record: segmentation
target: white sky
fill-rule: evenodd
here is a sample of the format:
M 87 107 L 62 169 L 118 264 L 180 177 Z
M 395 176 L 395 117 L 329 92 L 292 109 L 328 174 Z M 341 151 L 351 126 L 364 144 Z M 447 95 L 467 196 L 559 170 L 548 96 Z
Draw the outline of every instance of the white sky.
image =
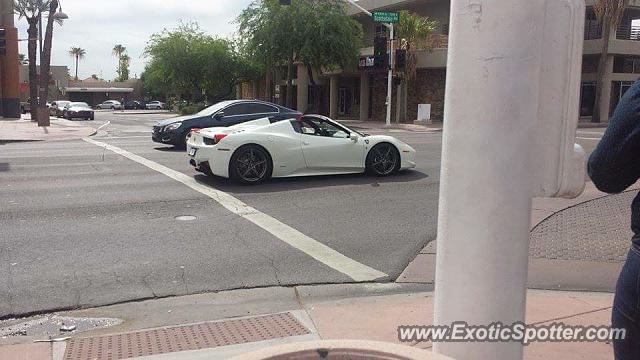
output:
M 67 54 L 71 46 L 79 46 L 86 50 L 87 55 L 79 64 L 79 78 L 85 78 L 94 73 L 106 79 L 114 79 L 118 60 L 111 54 L 114 44 L 121 44 L 126 47 L 132 60 L 130 68 L 131 78 L 136 73 L 138 77 L 144 69 L 145 60 L 142 56 L 147 41 L 152 34 L 160 32 L 165 28 L 172 29 L 179 25 L 179 21 L 196 21 L 208 33 L 222 37 L 232 36 L 236 30 L 235 19 L 252 0 L 111 0 L 107 1 L 91 0 L 61 0 L 63 11 L 70 16 L 61 27 L 55 24 L 52 57 L 52 65 L 67 65 L 71 74 L 75 74 L 75 60 Z M 20 39 L 27 39 L 26 20 L 15 17 Z M 27 55 L 27 41 L 20 41 L 20 52 Z

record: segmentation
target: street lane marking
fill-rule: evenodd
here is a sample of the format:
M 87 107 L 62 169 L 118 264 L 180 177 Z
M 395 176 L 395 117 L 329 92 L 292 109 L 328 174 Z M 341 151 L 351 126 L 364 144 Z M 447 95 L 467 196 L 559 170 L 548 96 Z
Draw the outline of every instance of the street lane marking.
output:
M 97 130 L 100 130 L 105 127 L 111 124 L 111 121 L 107 121 L 107 122 L 99 127 L 98 128 Z
M 270 233 L 282 241 L 303 252 L 320 262 L 346 275 L 356 281 L 372 281 L 388 275 L 358 262 L 309 237 L 276 219 L 253 208 L 236 198 L 224 192 L 199 183 L 192 177 L 184 174 L 135 154 L 114 146 L 85 137 L 84 141 L 106 149 L 165 175 L 211 198 L 233 213 L 251 222 Z
M 601 137 L 599 138 L 581 137 L 577 137 L 577 139 L 586 140 L 593 140 L 600 141 L 602 138 Z

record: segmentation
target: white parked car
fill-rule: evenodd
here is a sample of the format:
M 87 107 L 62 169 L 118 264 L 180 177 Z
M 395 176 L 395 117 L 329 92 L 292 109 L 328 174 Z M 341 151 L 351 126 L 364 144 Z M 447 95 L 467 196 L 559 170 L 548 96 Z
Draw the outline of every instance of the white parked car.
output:
M 191 165 L 203 173 L 232 179 L 247 184 L 259 183 L 272 177 L 288 177 L 359 173 L 366 172 L 373 175 L 384 176 L 393 174 L 401 170 L 415 168 L 415 149 L 394 137 L 382 135 L 367 135 L 349 128 L 323 116 L 317 115 L 306 115 L 296 119 L 278 121 L 266 118 L 252 121 L 229 127 L 218 127 L 191 131 L 192 135 L 186 143 Z
M 122 104 L 118 101 L 114 100 L 108 100 L 104 102 L 98 105 L 97 104 L 97 109 L 101 110 L 104 109 L 118 110 L 122 110 L 123 108 Z
M 159 101 L 152 101 L 146 104 L 146 108 L 149 110 L 159 110 L 164 109 L 165 105 L 165 104 Z

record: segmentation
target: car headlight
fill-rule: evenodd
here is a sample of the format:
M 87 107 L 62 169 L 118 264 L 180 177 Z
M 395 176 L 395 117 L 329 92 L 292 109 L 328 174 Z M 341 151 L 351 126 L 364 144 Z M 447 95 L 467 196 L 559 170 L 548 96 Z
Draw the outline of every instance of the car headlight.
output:
M 169 125 L 168 125 L 163 129 L 166 131 L 172 131 L 177 129 L 183 124 L 180 122 L 176 122 L 178 123 L 173 123 Z

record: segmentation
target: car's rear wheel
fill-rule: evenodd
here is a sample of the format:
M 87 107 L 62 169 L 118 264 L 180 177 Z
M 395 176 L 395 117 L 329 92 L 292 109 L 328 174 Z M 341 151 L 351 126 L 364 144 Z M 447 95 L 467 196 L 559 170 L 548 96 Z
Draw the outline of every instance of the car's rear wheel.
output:
M 366 161 L 366 171 L 372 175 L 381 176 L 387 176 L 396 173 L 400 168 L 400 156 L 396 147 L 389 143 L 382 143 L 373 147 L 368 153 Z
M 246 145 L 237 150 L 231 158 L 229 166 L 229 175 L 232 180 L 245 184 L 258 184 L 270 178 L 272 174 L 273 167 L 271 157 L 265 149 L 256 145 Z

